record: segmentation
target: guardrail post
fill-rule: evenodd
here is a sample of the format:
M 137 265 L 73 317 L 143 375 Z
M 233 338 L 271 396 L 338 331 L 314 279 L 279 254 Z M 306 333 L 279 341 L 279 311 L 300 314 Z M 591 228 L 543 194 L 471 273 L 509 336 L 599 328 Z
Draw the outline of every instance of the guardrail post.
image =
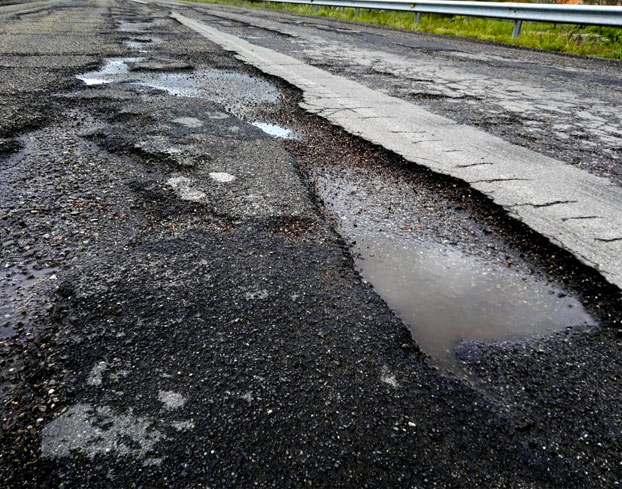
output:
M 415 19 L 414 24 L 415 26 L 419 26 L 421 22 L 421 12 L 416 12 L 415 15 Z
M 355 10 L 355 14 L 358 18 L 359 17 L 361 13 L 361 9 L 360 8 L 356 8 Z
M 514 22 L 514 26 L 512 34 L 512 40 L 516 40 L 519 36 L 521 32 L 522 26 L 522 20 L 517 20 Z
M 317 12 L 319 11 L 319 7 L 318 5 L 314 5 L 313 8 L 314 11 Z

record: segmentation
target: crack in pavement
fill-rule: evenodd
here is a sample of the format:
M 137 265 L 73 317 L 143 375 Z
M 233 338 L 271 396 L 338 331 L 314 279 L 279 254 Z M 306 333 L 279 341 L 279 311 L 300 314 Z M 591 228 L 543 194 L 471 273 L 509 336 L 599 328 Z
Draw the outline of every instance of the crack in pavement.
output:
M 528 203 L 524 203 L 518 204 L 508 205 L 508 207 L 522 207 L 526 206 L 536 208 L 541 208 L 550 207 L 560 205 L 578 203 L 578 200 L 559 200 L 557 201 L 553 201 L 540 204 Z
M 480 183 L 494 183 L 498 182 L 515 181 L 531 181 L 530 179 L 524 178 L 494 178 L 492 179 L 473 180 L 471 181 L 470 179 L 469 183 L 473 184 Z
M 467 168 L 481 166 L 490 165 L 494 165 L 494 163 L 490 162 L 482 162 L 480 163 L 474 163 L 470 164 L 456 165 L 456 168 Z
M 620 241 L 622 241 L 622 237 L 617 237 L 619 238 L 595 238 L 596 242 L 597 241 L 608 243 Z
M 602 217 L 600 216 L 574 216 L 572 217 L 564 217 L 560 220 L 565 221 L 574 220 L 593 219 L 602 219 Z

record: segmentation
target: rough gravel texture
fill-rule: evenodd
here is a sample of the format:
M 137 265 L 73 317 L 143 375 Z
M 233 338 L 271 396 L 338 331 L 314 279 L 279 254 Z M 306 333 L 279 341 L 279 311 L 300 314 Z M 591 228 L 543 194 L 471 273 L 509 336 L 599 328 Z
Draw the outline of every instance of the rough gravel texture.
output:
M 34 17 L 12 14 L 1 18 L 0 71 L 3 109 L 0 113 L 0 227 L 2 315 L 0 351 L 0 487 L 182 487 L 364 487 L 615 488 L 621 480 L 619 296 L 598 277 L 507 218 L 485 200 L 455 183 L 423 172 L 412 177 L 429 193 L 442 193 L 431 205 L 461 205 L 472 213 L 474 226 L 489 227 L 512 253 L 523 254 L 537 272 L 564 283 L 600 320 L 601 326 L 584 330 L 572 328 L 549 337 L 501 345 L 473 344 L 460 354 L 464 374 L 450 377 L 429 366 L 405 326 L 355 270 L 347 243 L 337 232 L 307 178 L 321 156 L 340 155 L 355 164 L 371 156 L 390 171 L 404 172 L 404 163 L 295 110 L 298 94 L 268 79 L 280 95 L 274 102 L 241 104 L 224 96 L 210 70 L 260 78 L 259 74 L 168 18 L 168 10 L 109 0 L 65 2 Z M 153 60 L 149 72 L 133 72 L 137 78 L 88 87 L 73 77 L 101 68 L 107 58 L 146 56 Z M 184 67 L 176 86 L 204 87 L 191 99 L 147 84 L 161 63 L 168 75 L 172 60 Z M 271 114 L 276 122 L 297 124 L 302 139 L 280 143 L 249 123 Z

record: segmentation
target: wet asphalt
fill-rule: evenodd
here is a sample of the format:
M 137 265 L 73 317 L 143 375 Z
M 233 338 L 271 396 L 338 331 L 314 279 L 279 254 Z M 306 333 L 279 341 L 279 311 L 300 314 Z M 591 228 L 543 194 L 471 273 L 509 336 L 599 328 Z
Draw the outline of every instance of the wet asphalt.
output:
M 506 216 L 486 200 L 459 183 L 410 166 L 390 154 L 353 138 L 296 108 L 300 94 L 276 80 L 267 79 L 169 18 L 169 9 L 103 0 L 91 2 L 63 2 L 26 15 L 12 13 L 2 18 L 0 64 L 0 202 L 2 323 L 1 328 L 0 487 L 401 487 L 596 488 L 617 487 L 621 478 L 620 397 L 620 296 L 598 276 Z M 361 271 L 353 238 L 321 185 L 329 180 L 341 192 L 358 181 L 357 193 L 366 190 L 359 173 L 371 174 L 381 196 L 395 183 L 413 203 L 372 221 L 369 229 L 407 214 L 413 217 L 392 235 L 411 234 L 480 258 L 488 267 L 539 280 L 581 302 L 598 326 L 570 326 L 556 333 L 498 343 L 470 341 L 460 347 L 453 372 L 440 371 L 412 337 L 410 329 L 377 293 Z M 89 85 L 77 78 L 97 79 L 111 59 L 145 58 L 125 64 L 128 73 Z M 276 139 L 252 123 L 273 123 L 292 130 L 292 139 Z
M 619 61 L 557 54 L 467 39 L 449 39 L 444 36 L 415 34 L 401 30 L 262 9 L 242 9 L 232 6 L 205 6 L 189 3 L 193 18 L 255 44 L 292 56 L 309 64 L 400 99 L 412 102 L 434 113 L 486 131 L 516 145 L 528 148 L 620 183 L 620 164 L 622 137 L 619 100 L 622 95 L 622 72 Z

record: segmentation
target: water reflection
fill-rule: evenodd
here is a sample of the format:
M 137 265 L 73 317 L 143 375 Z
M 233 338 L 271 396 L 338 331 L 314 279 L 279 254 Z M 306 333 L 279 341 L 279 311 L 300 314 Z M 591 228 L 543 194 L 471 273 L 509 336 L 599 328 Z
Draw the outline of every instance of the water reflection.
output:
M 253 122 L 252 125 L 259 128 L 266 133 L 274 137 L 278 138 L 287 139 L 291 137 L 291 130 L 285 128 L 275 124 L 266 123 L 262 122 Z
M 135 64 L 143 61 L 147 58 L 136 57 L 132 58 L 107 58 L 99 70 L 78 75 L 77 78 L 81 80 L 87 85 L 100 85 L 114 83 L 128 83 L 134 86 L 144 87 L 163 91 L 174 96 L 203 98 L 222 105 L 227 111 L 235 115 L 242 115 L 258 108 L 278 102 L 280 93 L 277 87 L 268 81 L 243 73 L 212 69 L 200 69 L 188 72 L 149 71 L 135 70 Z
M 315 176 L 318 194 L 337 219 L 339 231 L 351 244 L 358 270 L 385 301 L 409 326 L 415 340 L 437 366 L 451 370 L 457 366 L 453 348 L 462 340 L 504 340 L 521 338 L 557 331 L 569 326 L 597 324 L 577 298 L 571 296 L 558 285 L 552 284 L 537 274 L 531 274 L 529 265 L 515 255 L 513 267 L 508 267 L 504 256 L 511 249 L 482 249 L 486 240 L 475 224 L 452 210 L 452 206 L 394 174 L 387 175 L 370 167 L 364 170 L 342 169 L 337 173 L 318 168 Z
M 415 340 L 440 366 L 451 368 L 455 363 L 453 349 L 460 340 L 505 340 L 560 330 L 571 325 L 595 324 L 576 298 L 567 295 L 560 289 L 534 278 L 439 244 L 411 241 L 407 243 L 391 240 L 385 235 L 358 235 L 355 248 L 358 266 L 362 274 L 393 309 L 410 325 Z

